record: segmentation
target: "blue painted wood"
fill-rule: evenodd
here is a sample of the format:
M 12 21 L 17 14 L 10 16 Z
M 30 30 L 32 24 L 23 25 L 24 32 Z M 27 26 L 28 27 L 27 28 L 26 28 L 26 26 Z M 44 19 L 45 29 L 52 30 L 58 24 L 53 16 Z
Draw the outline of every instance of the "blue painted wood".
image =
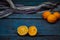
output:
M 42 36 L 38 37 L 33 37 L 27 36 L 21 37 L 16 35 L 12 36 L 13 35 L 9 36 L 0 36 L 0 39 L 5 40 L 59 40 L 60 38 L 60 36 L 44 36 L 40 37 Z
M 20 0 L 22 1 L 18 0 L 13 0 L 14 3 L 17 4 L 15 3 L 26 5 L 30 5 L 28 6 L 33 5 L 31 6 L 41 4 L 43 2 L 47 2 L 49 0 Z
M 60 33 L 60 20 L 57 22 L 53 24 L 48 23 L 47 21 L 42 19 L 42 13 L 32 14 L 23 14 L 13 13 L 13 14 L 5 18 L 1 19 L 0 20 L 0 40 L 60 40 L 60 35 L 59 37 Z M 29 26 L 34 25 L 37 27 L 38 31 L 38 32 L 37 36 L 33 37 L 31 37 L 28 35 L 27 35 L 23 37 L 22 37 L 17 34 L 17 30 L 15 30 L 19 27 L 17 26 L 22 26 L 20 25 L 25 25 L 29 27 Z M 43 2 L 47 2 L 49 0 L 20 0 L 22 1 L 18 0 L 14 0 L 14 3 L 17 3 L 27 5 L 33 5 L 31 6 L 36 5 L 38 5 Z
M 29 26 L 34 25 L 37 27 L 38 31 L 38 35 L 60 35 L 60 21 L 56 22 L 58 23 L 52 24 L 51 24 L 44 20 L 40 19 L 0 19 L 0 27 L 1 25 L 0 32 L 1 32 L 0 35 L 3 34 L 11 34 L 9 35 L 14 34 L 18 32 L 16 31 L 18 27 L 18 26 L 25 25 L 29 27 Z
M 42 13 L 41 12 L 37 12 L 37 13 L 26 14 L 18 13 L 14 13 L 6 18 L 42 18 Z
M 12 19 L 11 18 L 9 19 L 0 19 L 0 40 L 59 40 L 60 38 L 59 34 L 60 36 L 60 24 L 59 26 L 60 22 L 59 20 L 57 23 L 53 24 L 51 24 L 44 20 L 40 19 L 27 19 L 29 18 L 25 19 L 18 19 L 20 18 L 14 19 L 16 18 Z M 37 36 L 33 37 L 29 37 L 31 36 L 27 35 L 23 37 L 18 35 L 16 29 L 19 27 L 17 26 L 22 26 L 20 25 L 25 25 L 29 27 L 29 26 L 34 25 L 37 27 L 38 31 L 38 32 Z M 55 35 L 57 36 L 54 36 Z

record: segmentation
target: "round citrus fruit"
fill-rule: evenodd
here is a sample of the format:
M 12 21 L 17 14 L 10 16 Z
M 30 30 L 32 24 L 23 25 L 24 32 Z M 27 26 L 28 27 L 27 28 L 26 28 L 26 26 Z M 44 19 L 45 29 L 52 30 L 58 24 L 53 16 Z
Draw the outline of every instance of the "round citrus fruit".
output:
M 44 11 L 42 15 L 44 19 L 47 19 L 48 16 L 52 14 L 51 13 L 50 11 Z
M 56 16 L 52 15 L 49 15 L 47 19 L 48 22 L 51 23 L 55 23 L 57 20 Z
M 60 19 L 60 16 L 59 17 Z
M 27 26 L 19 26 L 17 29 L 18 34 L 22 36 L 26 35 L 28 33 L 28 29 Z
M 35 36 L 37 33 L 37 28 L 35 26 L 31 26 L 30 25 L 29 30 L 28 32 L 30 36 Z
M 54 12 L 54 16 L 58 17 L 57 18 L 58 20 L 60 16 L 59 12 Z

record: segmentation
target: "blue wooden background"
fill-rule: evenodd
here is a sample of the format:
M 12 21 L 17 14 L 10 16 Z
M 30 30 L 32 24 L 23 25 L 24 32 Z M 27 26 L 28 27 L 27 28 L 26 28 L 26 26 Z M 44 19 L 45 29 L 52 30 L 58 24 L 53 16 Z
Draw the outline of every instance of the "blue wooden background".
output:
M 60 20 L 53 24 L 48 23 L 47 21 L 42 18 L 42 13 L 37 12 L 39 13 L 35 14 L 25 14 L 13 13 L 13 14 L 8 16 L 8 17 L 1 19 L 0 20 L 0 40 L 60 40 Z M 25 25 L 29 27 L 29 26 L 34 25 L 37 27 L 38 31 L 38 32 L 37 36 L 33 37 L 30 37 L 27 33 L 27 35 L 22 37 L 18 35 L 16 29 L 19 27 L 17 26 L 22 26 L 20 25 Z M 43 2 L 47 2 L 49 0 L 13 0 L 14 2 L 15 3 L 27 5 L 32 5 L 30 6 L 37 5 L 38 5 Z

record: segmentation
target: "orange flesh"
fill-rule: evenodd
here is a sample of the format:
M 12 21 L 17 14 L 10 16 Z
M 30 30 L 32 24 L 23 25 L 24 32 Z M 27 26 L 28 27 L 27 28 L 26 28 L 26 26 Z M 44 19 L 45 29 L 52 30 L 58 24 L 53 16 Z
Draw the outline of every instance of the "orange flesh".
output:
M 28 29 L 27 26 L 19 26 L 17 29 L 18 34 L 22 36 L 26 35 L 28 33 Z
M 29 35 L 31 36 L 35 36 L 37 33 L 37 28 L 35 26 L 31 26 L 30 28 L 29 26 Z

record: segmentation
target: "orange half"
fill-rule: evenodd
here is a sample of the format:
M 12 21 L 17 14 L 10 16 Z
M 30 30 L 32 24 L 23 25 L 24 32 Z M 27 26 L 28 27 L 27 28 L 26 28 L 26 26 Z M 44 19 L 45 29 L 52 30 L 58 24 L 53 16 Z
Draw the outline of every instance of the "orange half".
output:
M 30 36 L 35 36 L 37 34 L 37 30 L 36 26 L 31 26 L 30 25 L 29 30 L 28 32 Z
M 19 26 L 17 29 L 18 34 L 22 36 L 26 35 L 28 33 L 28 29 L 27 26 Z

